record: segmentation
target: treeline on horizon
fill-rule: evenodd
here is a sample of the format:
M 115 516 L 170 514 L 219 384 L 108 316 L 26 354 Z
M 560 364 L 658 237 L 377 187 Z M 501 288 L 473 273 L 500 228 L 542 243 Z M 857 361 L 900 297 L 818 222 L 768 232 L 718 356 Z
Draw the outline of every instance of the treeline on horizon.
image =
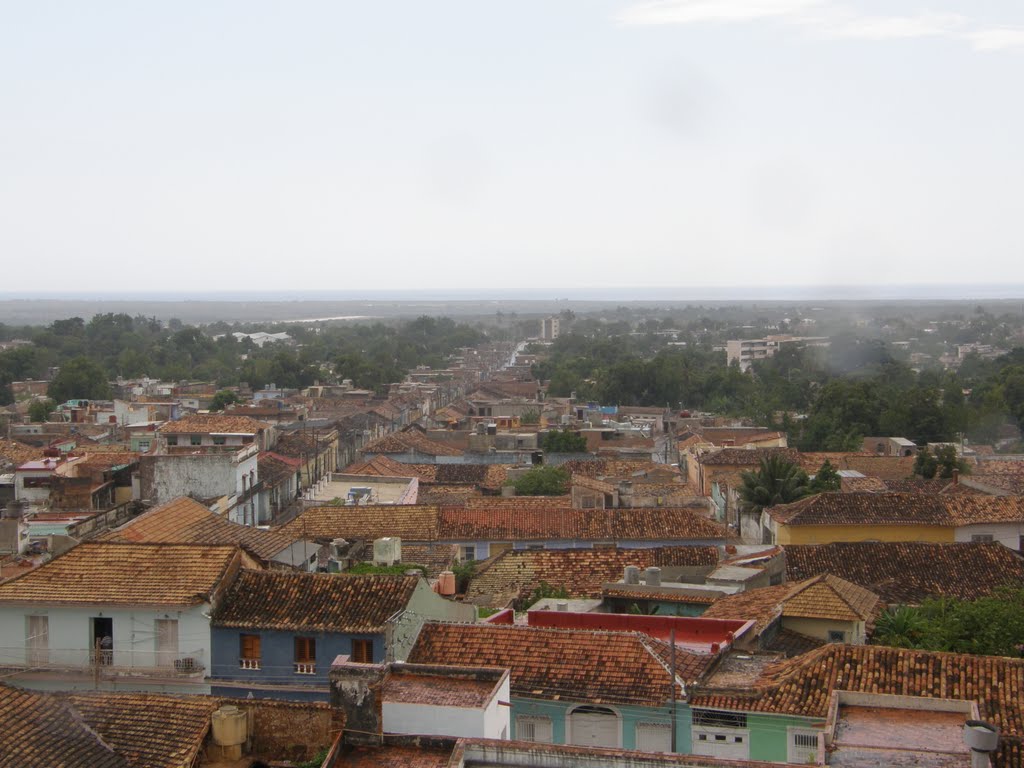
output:
M 786 431 L 793 446 L 806 450 L 848 450 L 858 448 L 864 435 L 904 436 L 917 443 L 954 441 L 962 435 L 974 442 L 992 443 L 1006 423 L 1024 426 L 1024 348 L 990 361 L 970 353 L 956 372 L 932 368 L 915 371 L 883 341 L 847 331 L 834 334 L 829 349 L 785 347 L 773 358 L 757 362 L 749 374 L 725 363 L 725 355 L 711 346 L 736 330 L 725 325 L 709 335 L 710 318 L 669 318 L 631 323 L 625 315 L 610 322 L 562 313 L 569 330 L 550 346 L 540 347 L 534 375 L 550 383 L 549 395 L 605 404 L 658 406 L 738 417 Z M 168 381 L 205 380 L 226 388 L 243 383 L 257 389 L 269 384 L 295 389 L 334 377 L 380 393 L 419 364 L 442 368 L 455 351 L 490 341 L 526 338 L 537 321 L 498 313 L 492 322 L 460 323 L 447 317 L 318 326 L 259 326 L 220 323 L 200 328 L 146 317 L 107 313 L 89 319 L 68 318 L 43 327 L 0 325 L 0 340 L 23 338 L 33 343 L 0 352 L 0 405 L 12 402 L 11 381 L 45 378 L 54 367 L 66 372 L 52 396 L 58 403 L 71 397 L 107 397 L 106 380 L 147 376 Z M 260 348 L 232 331 L 285 330 L 299 343 L 294 347 L 271 343 Z M 675 327 L 687 346 L 672 346 L 665 331 Z M 974 321 L 991 322 L 979 314 Z
M 772 358 L 756 362 L 748 374 L 726 364 L 724 352 L 712 350 L 710 343 L 653 350 L 651 336 L 590 337 L 573 333 L 562 336 L 541 352 L 544 358 L 533 367 L 536 377 L 550 381 L 548 394 L 555 397 L 575 394 L 578 400 L 613 405 L 659 406 L 745 418 L 786 432 L 792 445 L 803 450 L 838 451 L 859 449 L 864 436 L 903 436 L 919 444 L 960 440 L 961 434 L 976 443 L 994 443 L 1006 423 L 1024 426 L 1024 347 L 991 361 L 972 353 L 965 358 L 958 372 L 927 368 L 918 372 L 893 356 L 884 341 L 862 338 L 850 333 L 835 335 L 829 348 L 785 346 Z
M 25 339 L 33 343 L 0 352 L 0 405 L 13 402 L 10 382 L 31 379 L 45 379 L 54 367 L 67 372 L 50 396 L 59 403 L 71 397 L 88 398 L 109 397 L 106 380 L 146 376 L 167 381 L 194 380 L 212 381 L 224 388 L 244 383 L 257 390 L 271 383 L 283 388 L 303 388 L 332 375 L 352 380 L 355 386 L 381 392 L 418 365 L 441 367 L 456 350 L 485 342 L 488 336 L 476 327 L 447 318 L 422 317 L 405 322 L 323 325 L 318 331 L 295 324 L 259 329 L 271 331 L 284 330 L 296 340 L 297 346 L 267 343 L 261 349 L 248 339 L 236 339 L 231 332 L 255 330 L 246 326 L 219 324 L 200 328 L 172 320 L 165 325 L 154 318 L 106 313 L 86 321 L 77 317 L 56 321 L 45 327 L 13 327 L 0 325 L 0 340 Z

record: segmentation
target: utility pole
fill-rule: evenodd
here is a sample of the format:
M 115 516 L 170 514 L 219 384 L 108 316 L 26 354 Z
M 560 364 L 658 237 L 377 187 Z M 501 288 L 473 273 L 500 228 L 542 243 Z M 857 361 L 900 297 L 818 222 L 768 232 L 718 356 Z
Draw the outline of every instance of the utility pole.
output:
M 677 753 L 677 707 L 676 684 L 676 656 L 675 627 L 670 630 L 670 665 L 671 687 L 671 753 Z

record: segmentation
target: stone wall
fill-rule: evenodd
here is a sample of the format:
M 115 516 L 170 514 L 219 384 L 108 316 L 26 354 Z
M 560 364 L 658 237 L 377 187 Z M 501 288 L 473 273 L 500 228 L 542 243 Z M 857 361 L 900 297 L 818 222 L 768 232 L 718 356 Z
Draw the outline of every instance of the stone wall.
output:
M 323 749 L 328 748 L 334 743 L 344 724 L 343 713 L 324 704 L 276 701 L 267 699 L 231 699 L 224 702 L 237 706 L 248 714 L 251 743 L 251 754 L 262 756 L 275 760 L 288 760 L 298 761 L 309 760 Z

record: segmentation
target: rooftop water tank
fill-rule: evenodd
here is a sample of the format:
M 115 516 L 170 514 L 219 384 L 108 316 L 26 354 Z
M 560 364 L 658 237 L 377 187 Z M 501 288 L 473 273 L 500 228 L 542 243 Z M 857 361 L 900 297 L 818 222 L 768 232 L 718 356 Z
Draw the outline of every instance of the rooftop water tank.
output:
M 443 596 L 453 596 L 456 591 L 456 582 L 454 572 L 450 571 L 441 571 L 438 576 L 438 593 Z
M 234 705 L 224 705 L 213 713 L 211 719 L 213 742 L 219 746 L 237 746 L 245 743 L 247 736 L 247 714 Z
M 640 569 L 636 566 L 626 566 L 624 570 L 624 583 L 628 585 L 638 585 L 640 582 Z
M 376 565 L 390 566 L 401 561 L 401 539 L 397 537 L 385 537 L 374 540 L 373 547 L 373 560 Z

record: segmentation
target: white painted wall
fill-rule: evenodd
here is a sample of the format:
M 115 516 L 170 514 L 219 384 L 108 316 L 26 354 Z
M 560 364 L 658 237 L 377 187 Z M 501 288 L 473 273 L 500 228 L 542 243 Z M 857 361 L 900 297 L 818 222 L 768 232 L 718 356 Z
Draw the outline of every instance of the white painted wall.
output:
M 382 708 L 384 732 L 389 733 L 495 739 L 508 738 L 510 731 L 510 706 L 502 706 L 499 702 L 509 702 L 509 680 L 507 676 L 499 690 L 484 709 L 390 702 L 385 701 Z
M 25 487 L 25 483 L 26 479 L 32 479 L 47 478 L 54 474 L 51 470 L 41 470 L 39 471 L 32 471 L 16 472 L 15 479 L 15 496 L 16 500 L 37 504 L 43 504 L 49 499 L 50 491 L 49 487 L 30 488 Z
M 384 731 L 390 733 L 478 738 L 484 737 L 484 711 L 479 709 L 393 702 L 385 701 L 383 705 Z
M 955 529 L 955 542 L 971 542 L 974 535 L 993 535 L 993 540 L 1019 552 L 1021 537 L 1024 533 L 1024 523 L 1018 522 L 994 523 L 963 526 Z
M 91 617 L 113 618 L 113 667 L 154 668 L 157 664 L 157 641 L 155 620 L 167 618 L 178 620 L 178 658 L 194 657 L 208 670 L 211 656 L 211 636 L 208 615 L 211 607 L 205 603 L 197 606 L 156 608 L 100 605 L 90 607 L 0 604 L 0 665 L 24 666 L 28 659 L 26 639 L 29 615 L 44 615 L 48 617 L 49 665 L 58 668 L 89 667 L 92 647 Z
M 511 733 L 510 676 L 505 676 L 496 696 L 492 699 L 485 711 L 484 738 L 495 739 L 509 738 Z

